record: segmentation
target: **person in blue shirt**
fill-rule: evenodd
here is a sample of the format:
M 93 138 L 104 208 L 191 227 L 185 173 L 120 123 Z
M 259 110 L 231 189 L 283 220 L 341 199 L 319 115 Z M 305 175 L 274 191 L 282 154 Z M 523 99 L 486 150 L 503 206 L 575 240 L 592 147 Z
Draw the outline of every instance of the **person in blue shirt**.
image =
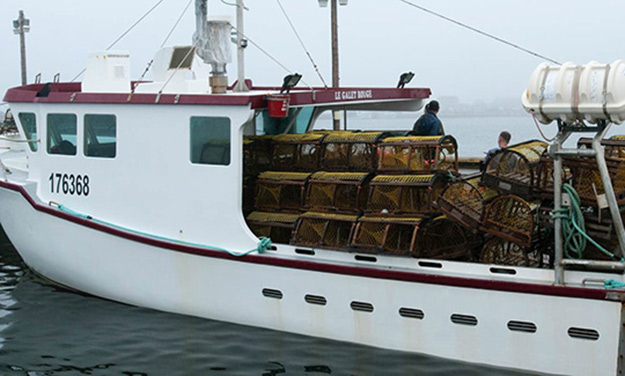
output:
M 444 133 L 441 121 L 437 117 L 440 107 L 438 101 L 433 100 L 427 104 L 425 108 L 425 113 L 414 123 L 412 134 L 419 136 L 430 136 L 443 135 Z

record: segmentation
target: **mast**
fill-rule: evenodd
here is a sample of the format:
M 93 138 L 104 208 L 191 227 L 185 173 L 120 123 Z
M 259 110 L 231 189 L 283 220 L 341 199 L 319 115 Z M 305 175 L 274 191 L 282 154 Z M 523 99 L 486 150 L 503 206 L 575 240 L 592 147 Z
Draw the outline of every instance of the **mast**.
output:
M 243 15 L 244 7 L 243 0 L 237 0 L 236 7 L 237 5 L 237 14 L 236 23 L 237 35 L 236 39 L 237 47 L 237 84 L 234 89 L 235 92 L 246 92 L 250 90 L 245 83 L 245 56 L 244 51 L 247 46 L 247 41 L 244 35 L 244 24 Z
M 25 18 L 23 10 L 20 10 L 18 19 L 13 21 L 14 30 L 14 34 L 18 34 L 20 37 L 20 44 L 21 66 L 21 76 L 22 86 L 27 84 L 26 55 L 25 34 L 30 30 L 30 20 Z

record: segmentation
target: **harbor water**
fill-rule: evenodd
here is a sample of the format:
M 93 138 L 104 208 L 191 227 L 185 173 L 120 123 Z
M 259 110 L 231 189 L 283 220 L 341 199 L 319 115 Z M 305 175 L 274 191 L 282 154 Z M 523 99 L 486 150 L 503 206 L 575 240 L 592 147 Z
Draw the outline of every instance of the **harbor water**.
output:
M 68 291 L 47 282 L 26 267 L 4 234 L 0 234 L 0 375 L 42 376 L 47 375 L 249 375 L 443 375 L 527 375 L 527 373 L 492 368 L 420 355 L 385 350 L 173 314 L 129 306 Z M 532 118 L 443 119 L 447 132 L 457 137 L 462 156 L 480 156 L 482 152 L 496 145 L 497 133 L 505 129 L 513 133 L 513 143 L 526 139 L 537 138 Z M 410 127 L 415 118 L 397 119 L 397 126 Z M 364 128 L 378 123 L 376 119 L 360 119 Z

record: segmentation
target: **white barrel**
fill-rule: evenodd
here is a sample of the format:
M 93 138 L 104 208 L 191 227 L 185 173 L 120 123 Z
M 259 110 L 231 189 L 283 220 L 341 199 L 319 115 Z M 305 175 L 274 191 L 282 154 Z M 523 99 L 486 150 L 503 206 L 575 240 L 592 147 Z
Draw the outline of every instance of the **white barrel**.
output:
M 528 88 L 523 94 L 522 103 L 527 112 L 533 112 L 541 123 L 546 124 L 559 119 L 569 124 L 579 119 L 594 124 L 599 120 L 607 120 L 619 124 L 625 120 L 625 61 L 617 60 L 611 64 L 604 64 L 593 61 L 583 66 L 579 66 L 569 62 L 560 66 L 543 63 L 538 66 L 531 76 Z

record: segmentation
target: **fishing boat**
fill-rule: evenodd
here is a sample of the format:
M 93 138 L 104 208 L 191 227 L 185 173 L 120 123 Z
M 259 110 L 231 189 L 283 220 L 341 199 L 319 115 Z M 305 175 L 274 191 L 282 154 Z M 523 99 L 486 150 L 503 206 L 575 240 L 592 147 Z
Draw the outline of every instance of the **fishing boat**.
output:
M 620 161 L 606 165 L 606 149 L 620 150 L 619 140 L 602 140 L 611 122 L 620 123 L 623 64 L 541 65 L 534 74 L 523 104 L 542 122 L 559 121 L 559 137 L 549 146 L 540 142 L 523 143 L 495 154 L 482 176 L 463 177 L 458 171 L 457 146 L 452 136 L 421 137 L 402 132 L 317 130 L 325 111 L 419 111 L 431 95 L 429 88 L 297 88 L 298 75 L 288 75 L 281 87 L 256 87 L 241 74 L 232 86 L 226 76 L 230 38 L 230 24 L 206 19 L 206 1 L 197 0 L 198 29 L 192 46 L 161 48 L 154 59 L 152 82 L 130 80 L 130 53 L 121 50 L 90 54 L 83 83 L 63 82 L 32 84 L 9 89 L 4 98 L 11 106 L 20 135 L 13 149 L 0 154 L 0 223 L 28 267 L 58 285 L 106 299 L 164 311 L 493 366 L 553 374 L 612 375 L 625 371 L 623 263 L 623 227 L 620 215 Z M 599 179 L 592 186 L 606 202 L 596 209 L 599 216 L 612 215 L 606 238 L 616 240 L 614 247 L 597 257 L 568 258 L 562 228 L 568 221 L 563 211 L 577 197 L 562 184 L 569 174 L 578 177 L 596 160 Z M 576 148 L 561 147 L 567 136 L 580 131 L 596 133 L 594 138 Z M 579 100 L 588 82 L 593 96 Z M 607 219 L 599 218 L 594 229 L 601 230 Z

